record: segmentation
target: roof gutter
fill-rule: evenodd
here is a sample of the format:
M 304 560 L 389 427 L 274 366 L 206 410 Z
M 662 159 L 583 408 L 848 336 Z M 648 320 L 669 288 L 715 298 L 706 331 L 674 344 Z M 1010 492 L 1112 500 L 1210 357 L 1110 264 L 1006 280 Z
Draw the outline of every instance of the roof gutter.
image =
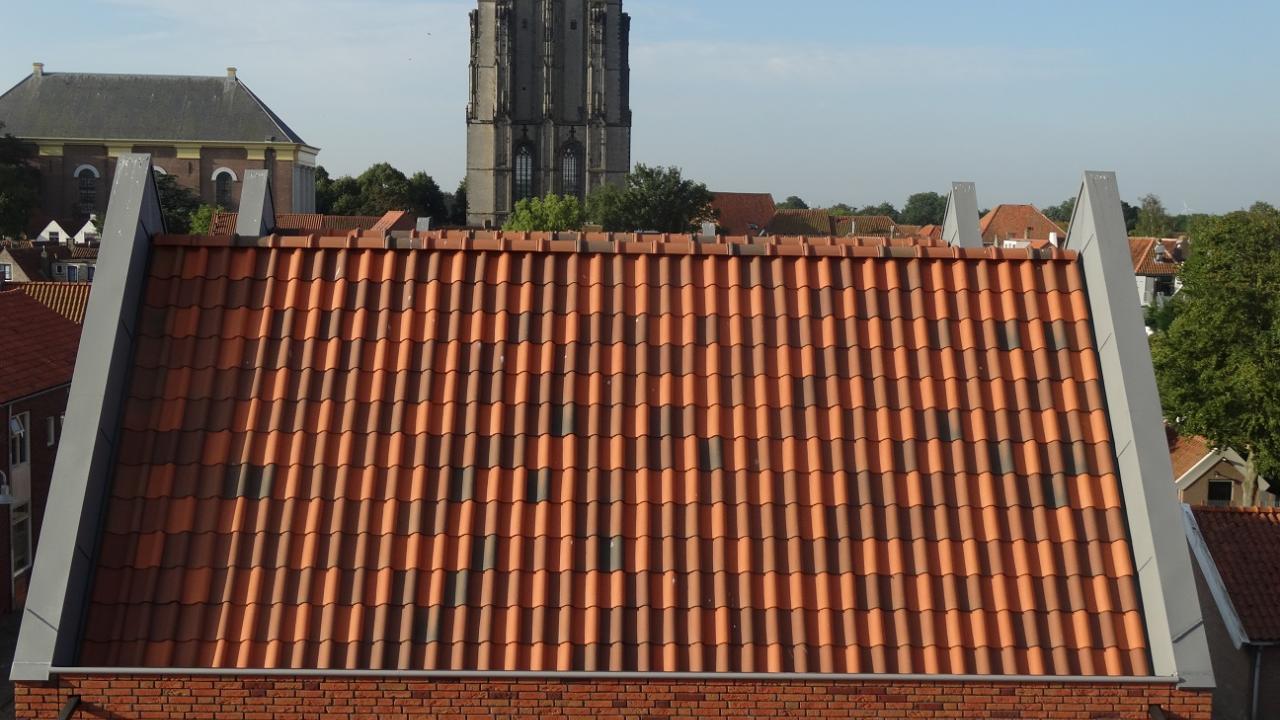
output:
M 50 667 L 50 675 L 133 676 L 283 677 L 354 678 L 449 679 L 469 680 L 482 679 L 586 681 L 603 679 L 650 681 L 733 681 L 920 682 L 972 683 L 977 682 L 1022 683 L 1112 684 L 1178 684 L 1182 678 L 1149 676 L 1088 676 L 916 674 L 765 672 L 621 672 L 599 671 L 474 671 L 445 670 L 433 671 L 398 670 L 284 669 L 270 669 L 142 667 Z

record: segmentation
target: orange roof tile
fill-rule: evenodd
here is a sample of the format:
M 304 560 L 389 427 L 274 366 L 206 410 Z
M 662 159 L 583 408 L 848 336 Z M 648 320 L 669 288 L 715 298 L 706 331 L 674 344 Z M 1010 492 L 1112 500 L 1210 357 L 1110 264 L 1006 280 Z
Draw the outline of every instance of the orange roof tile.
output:
M 1152 277 L 1167 277 L 1176 275 L 1181 266 L 1181 259 L 1184 253 L 1183 241 L 1176 239 L 1161 239 L 1150 237 L 1130 237 L 1131 254 L 1136 275 Z M 1157 259 L 1157 243 L 1164 248 L 1164 259 Z
M 50 282 L 17 282 L 6 285 L 6 289 L 12 289 L 22 291 L 62 316 L 78 324 L 83 324 L 92 285 L 88 283 Z
M 21 290 L 0 290 L 0 405 L 71 382 L 81 330 L 80 326 L 63 317 Z
M 280 213 L 275 216 L 276 232 L 295 234 L 302 232 L 341 232 L 355 230 L 370 230 L 386 216 L 348 216 L 296 213 Z M 219 212 L 214 215 L 210 229 L 210 235 L 234 235 L 238 214 L 234 212 Z
M 1280 595 L 1280 509 L 1241 509 L 1197 507 L 1192 510 L 1197 524 L 1230 597 L 1231 603 L 1240 619 L 1251 643 L 1280 642 L 1280 606 L 1276 603 Z
M 726 234 L 738 236 L 743 235 L 758 235 L 767 228 L 776 211 L 775 203 L 771 193 L 733 193 L 717 192 L 713 194 L 712 207 L 718 219 L 718 224 Z
M 1060 238 L 1065 238 L 1065 233 L 1063 229 L 1031 205 L 1002 204 L 995 207 L 982 217 L 980 223 L 980 231 L 985 243 L 991 244 L 1010 239 L 1015 240 L 1048 240 L 1051 233 L 1057 233 Z
M 459 670 L 831 672 L 1130 676 L 1150 673 L 1144 626 L 1080 266 L 1073 252 L 904 246 L 858 238 L 698 240 L 692 237 L 453 232 L 340 238 L 157 238 L 152 251 L 118 455 L 79 659 L 86 666 Z

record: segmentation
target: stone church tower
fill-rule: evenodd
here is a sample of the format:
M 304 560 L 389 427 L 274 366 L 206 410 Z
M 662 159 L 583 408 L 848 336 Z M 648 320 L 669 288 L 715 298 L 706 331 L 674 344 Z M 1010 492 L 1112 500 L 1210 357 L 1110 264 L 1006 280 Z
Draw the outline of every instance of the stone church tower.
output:
M 631 113 L 629 101 L 629 49 L 630 17 L 622 11 L 622 0 L 480 0 L 471 15 L 470 97 L 467 109 L 468 133 L 467 161 L 468 220 L 473 226 L 502 225 L 518 199 L 550 193 L 584 196 L 603 183 L 621 183 L 630 169 Z

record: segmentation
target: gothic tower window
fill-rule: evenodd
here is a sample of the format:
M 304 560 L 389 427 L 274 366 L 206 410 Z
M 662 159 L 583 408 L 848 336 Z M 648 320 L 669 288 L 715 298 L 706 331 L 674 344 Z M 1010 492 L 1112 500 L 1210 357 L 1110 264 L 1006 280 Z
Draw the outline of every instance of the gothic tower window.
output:
M 97 197 L 97 185 L 101 174 L 92 166 L 84 165 L 77 169 L 75 175 L 77 182 L 79 209 L 82 214 L 90 214 L 96 211 Z
M 533 197 L 534 193 L 534 160 L 532 148 L 527 144 L 523 144 L 516 149 L 514 168 L 514 200 L 517 201 Z
M 574 144 L 569 144 L 564 149 L 562 156 L 562 194 L 573 196 L 581 196 L 582 192 L 581 178 L 580 159 L 578 147 Z
M 214 172 L 212 179 L 214 183 L 214 200 L 215 204 L 225 209 L 233 209 L 233 184 L 239 180 L 233 171 L 227 168 L 219 168 Z

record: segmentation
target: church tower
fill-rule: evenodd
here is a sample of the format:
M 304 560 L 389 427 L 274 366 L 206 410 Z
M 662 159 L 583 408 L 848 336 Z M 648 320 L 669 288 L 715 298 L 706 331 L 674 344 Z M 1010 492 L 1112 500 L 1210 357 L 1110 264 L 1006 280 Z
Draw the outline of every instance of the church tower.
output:
M 629 46 L 630 18 L 622 9 L 622 0 L 478 0 L 478 8 L 471 13 L 470 99 L 467 108 L 468 136 L 467 159 L 468 222 L 475 226 L 501 226 L 519 199 L 553 193 L 584 197 L 604 183 L 621 184 L 630 168 L 631 114 L 629 99 Z

